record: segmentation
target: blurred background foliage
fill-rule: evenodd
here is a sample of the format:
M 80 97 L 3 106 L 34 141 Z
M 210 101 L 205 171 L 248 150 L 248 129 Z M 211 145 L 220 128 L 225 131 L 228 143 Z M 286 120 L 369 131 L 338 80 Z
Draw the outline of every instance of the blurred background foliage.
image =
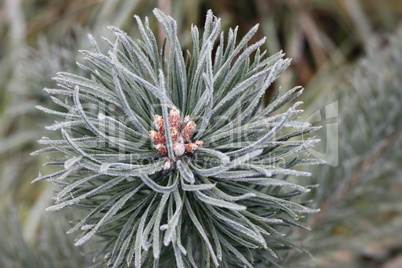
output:
M 293 60 L 290 68 L 273 87 L 287 89 L 300 84 L 306 89 L 301 99 L 308 115 L 323 109 L 329 103 L 338 101 L 338 165 L 310 168 L 314 175 L 308 183 L 317 183 L 321 186 L 308 196 L 313 206 L 320 207 L 322 211 L 308 219 L 313 231 L 295 230 L 295 240 L 311 252 L 314 258 L 292 251 L 284 263 L 284 267 L 402 267 L 402 171 L 402 118 L 402 90 L 399 86 L 402 82 L 402 1 L 390 0 L 155 0 L 1 0 L 0 7 L 0 267 L 90 267 L 93 263 L 91 254 L 82 254 L 93 249 L 89 244 L 86 249 L 72 247 L 74 237 L 65 235 L 68 223 L 66 212 L 47 214 L 43 210 L 51 201 L 51 187 L 45 183 L 29 184 L 36 177 L 44 159 L 28 156 L 37 147 L 36 140 L 42 136 L 43 127 L 52 121 L 34 108 L 39 104 L 52 105 L 41 89 L 55 86 L 51 79 L 57 71 L 81 72 L 74 63 L 80 58 L 78 50 L 90 48 L 87 35 L 90 31 L 96 38 L 108 35 L 106 25 L 116 25 L 134 37 L 138 36 L 133 15 L 149 16 L 151 25 L 160 32 L 150 11 L 157 6 L 177 20 L 183 49 L 191 47 L 190 24 L 203 25 L 207 9 L 212 9 L 215 15 L 222 18 L 223 30 L 239 25 L 240 37 L 258 22 L 261 26 L 254 41 L 264 36 L 268 37 L 267 48 L 270 54 L 282 50 Z M 328 129 L 324 127 L 320 134 L 325 148 Z M 163 41 L 163 34 L 159 34 L 159 42 Z

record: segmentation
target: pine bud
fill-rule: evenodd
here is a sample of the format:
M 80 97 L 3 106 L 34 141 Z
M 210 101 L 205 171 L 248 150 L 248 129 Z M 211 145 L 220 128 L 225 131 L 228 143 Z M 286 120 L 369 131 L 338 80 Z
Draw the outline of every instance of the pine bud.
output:
M 149 131 L 149 136 L 152 141 L 156 144 L 162 144 L 166 142 L 166 138 L 159 133 L 155 131 Z
M 179 133 L 180 129 L 180 113 L 177 109 L 173 108 L 170 113 L 169 118 L 170 127 L 171 127 L 175 128 Z
M 164 136 L 165 135 L 165 131 L 164 122 L 162 117 L 158 115 L 155 115 L 154 118 L 154 124 L 157 129 L 158 130 L 160 134 Z
M 185 148 L 186 152 L 194 153 L 194 152 L 198 147 L 199 146 L 195 144 L 197 143 L 189 143 L 185 145 Z
M 176 156 L 181 156 L 183 155 L 185 151 L 185 147 L 183 143 L 176 143 L 175 145 L 174 143 L 173 149 Z
M 164 155 L 167 155 L 168 152 L 166 146 L 162 144 L 157 144 L 156 146 L 155 144 L 155 148 L 160 154 Z
M 185 141 L 189 141 L 193 134 L 196 128 L 196 125 L 194 121 L 189 121 L 184 128 L 181 133 L 184 140 Z

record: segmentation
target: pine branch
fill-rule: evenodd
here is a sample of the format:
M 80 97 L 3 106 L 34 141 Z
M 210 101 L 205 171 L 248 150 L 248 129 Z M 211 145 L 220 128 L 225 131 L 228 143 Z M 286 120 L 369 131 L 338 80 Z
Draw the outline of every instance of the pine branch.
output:
M 265 263 L 278 263 L 282 255 L 281 250 L 294 247 L 280 232 L 293 225 L 304 226 L 299 221 L 301 214 L 317 212 L 292 199 L 309 191 L 310 187 L 288 182 L 288 178 L 295 176 L 309 176 L 311 173 L 294 170 L 295 164 L 302 164 L 307 150 L 319 140 L 313 139 L 296 139 L 317 129 L 298 120 L 300 101 L 283 112 L 280 108 L 301 94 L 297 87 L 277 98 L 265 109 L 260 108 L 266 90 L 291 63 L 281 52 L 268 58 L 260 49 L 266 38 L 254 44 L 248 44 L 259 27 L 253 27 L 236 45 L 237 29 L 231 30 L 225 47 L 220 20 L 208 11 L 202 39 L 196 27 L 192 28 L 193 52 L 184 57 L 177 35 L 177 22 L 156 8 L 154 12 L 167 37 L 168 56 L 165 44 L 160 52 L 146 18 L 145 23 L 136 17 L 143 40 L 135 41 L 115 26 L 108 29 L 116 36 L 115 40 L 104 39 L 109 46 L 107 54 L 102 52 L 96 40 L 90 36 L 94 51 L 82 51 L 84 62 L 78 64 L 90 79 L 77 75 L 61 72 L 54 78 L 59 89 L 46 89 L 56 104 L 64 107 L 62 112 L 40 107 L 42 111 L 59 118 L 48 130 L 61 132 L 63 139 L 55 140 L 45 137 L 39 142 L 51 146 L 34 153 L 57 151 L 61 156 L 48 164 L 61 167 L 57 173 L 40 176 L 35 180 L 47 180 L 57 186 L 56 203 L 47 210 L 58 210 L 68 206 L 87 210 L 87 216 L 79 221 L 69 232 L 80 232 L 75 245 L 82 245 L 95 236 L 101 237 L 105 242 L 104 252 L 108 265 L 115 267 L 125 266 L 186 267 L 197 266 L 252 267 L 256 251 L 270 254 Z M 219 47 L 214 58 L 213 48 L 217 42 Z M 255 52 L 254 60 L 249 56 Z

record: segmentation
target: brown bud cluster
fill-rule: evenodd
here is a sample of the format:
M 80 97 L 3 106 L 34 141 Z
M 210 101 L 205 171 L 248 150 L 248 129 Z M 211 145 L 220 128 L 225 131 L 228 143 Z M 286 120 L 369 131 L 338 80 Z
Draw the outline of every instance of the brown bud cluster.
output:
M 169 117 L 169 128 L 173 144 L 173 152 L 176 157 L 179 157 L 186 154 L 192 154 L 200 147 L 205 143 L 201 141 L 195 141 L 193 142 L 190 140 L 194 133 L 196 129 L 196 125 L 194 121 L 190 121 L 189 114 L 185 117 L 181 125 L 180 113 L 177 109 L 173 108 L 170 112 Z M 162 117 L 158 115 L 154 115 L 154 125 L 158 131 L 149 131 L 149 136 L 155 145 L 155 148 L 161 155 L 166 156 L 168 155 L 168 149 L 166 143 L 166 133 L 164 121 Z M 169 158 L 164 165 L 164 169 L 170 169 L 173 165 L 173 160 Z

